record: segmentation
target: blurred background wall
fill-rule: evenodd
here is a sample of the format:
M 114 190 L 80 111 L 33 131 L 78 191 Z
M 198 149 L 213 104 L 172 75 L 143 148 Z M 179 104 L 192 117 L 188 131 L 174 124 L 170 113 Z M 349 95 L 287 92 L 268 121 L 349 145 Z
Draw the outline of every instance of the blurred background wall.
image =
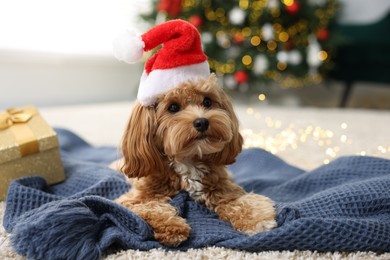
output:
M 0 53 L 0 109 L 28 104 L 34 104 L 40 106 L 48 106 L 85 103 L 119 101 L 130 100 L 134 98 L 137 90 L 137 82 L 142 69 L 142 65 L 134 65 L 130 66 L 119 62 L 108 56 L 84 56 L 56 54 L 20 52 L 15 53 L 9 52 L 5 55 Z
M 0 109 L 27 104 L 34 104 L 40 106 L 65 105 L 70 104 L 129 100 L 133 99 L 137 91 L 139 75 L 142 71 L 142 64 L 129 65 L 118 61 L 112 56 L 112 38 L 127 27 L 133 26 L 143 30 L 142 23 L 136 22 L 138 13 L 149 6 L 147 1 L 133 0 L 129 1 L 111 0 L 0 0 Z

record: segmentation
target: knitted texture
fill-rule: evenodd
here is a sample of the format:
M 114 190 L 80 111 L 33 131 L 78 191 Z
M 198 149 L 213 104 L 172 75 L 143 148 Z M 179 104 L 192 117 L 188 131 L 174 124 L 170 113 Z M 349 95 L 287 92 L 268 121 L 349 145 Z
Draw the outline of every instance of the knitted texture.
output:
M 390 160 L 370 157 L 342 157 L 309 173 L 287 164 L 277 157 L 261 149 L 245 149 L 230 168 L 235 180 L 247 190 L 271 197 L 277 204 L 277 215 L 278 227 L 270 231 L 249 236 L 233 230 L 229 223 L 219 220 L 216 214 L 196 203 L 184 191 L 170 201 L 192 228 L 189 240 L 175 249 L 165 247 L 153 239 L 153 231 L 141 218 L 111 200 L 128 190 L 129 186 L 123 177 L 105 166 L 116 158 L 116 149 L 112 147 L 93 147 L 69 131 L 56 129 L 59 137 L 62 156 L 68 180 L 62 183 L 49 187 L 41 177 L 28 177 L 14 181 L 10 186 L 6 202 L 7 206 L 3 223 L 6 230 L 12 234 L 11 238 L 13 247 L 18 253 L 34 259 L 99 259 L 108 249 L 119 248 L 147 250 L 155 248 L 163 248 L 171 250 L 183 250 L 213 245 L 223 247 L 252 251 L 285 250 L 348 251 L 365 251 L 390 252 Z

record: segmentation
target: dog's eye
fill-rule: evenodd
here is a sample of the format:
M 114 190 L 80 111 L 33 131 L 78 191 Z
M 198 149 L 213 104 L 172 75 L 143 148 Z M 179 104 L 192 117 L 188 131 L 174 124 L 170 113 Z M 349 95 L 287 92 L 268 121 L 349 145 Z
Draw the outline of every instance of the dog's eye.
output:
M 210 99 L 211 98 L 205 97 L 203 101 L 203 106 L 207 108 L 211 107 L 212 105 L 212 100 Z
M 179 111 L 180 109 L 180 108 L 179 104 L 175 103 L 173 103 L 168 107 L 168 111 L 172 113 L 175 113 Z

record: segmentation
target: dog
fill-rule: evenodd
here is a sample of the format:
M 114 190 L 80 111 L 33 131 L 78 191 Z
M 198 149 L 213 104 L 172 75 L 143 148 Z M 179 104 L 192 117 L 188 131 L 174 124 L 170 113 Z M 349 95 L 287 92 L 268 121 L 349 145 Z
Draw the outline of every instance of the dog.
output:
M 193 200 L 204 205 L 209 209 L 217 213 L 220 219 L 229 222 L 235 230 L 251 235 L 264 231 L 268 231 L 276 226 L 276 215 L 273 201 L 265 196 L 245 192 L 242 187 L 234 183 L 228 171 L 226 166 L 235 162 L 236 156 L 241 152 L 243 139 L 239 132 L 239 124 L 229 97 L 219 85 L 216 75 L 212 73 L 208 78 L 197 81 L 190 81 L 183 83 L 159 96 L 157 101 L 153 106 L 145 107 L 137 102 L 130 117 L 123 139 L 122 147 L 124 159 L 121 170 L 131 181 L 132 187 L 130 191 L 118 198 L 116 202 L 122 205 L 141 217 L 153 228 L 155 239 L 168 246 L 175 247 L 187 240 L 190 234 L 191 228 L 170 203 L 170 199 L 182 191 L 186 191 Z

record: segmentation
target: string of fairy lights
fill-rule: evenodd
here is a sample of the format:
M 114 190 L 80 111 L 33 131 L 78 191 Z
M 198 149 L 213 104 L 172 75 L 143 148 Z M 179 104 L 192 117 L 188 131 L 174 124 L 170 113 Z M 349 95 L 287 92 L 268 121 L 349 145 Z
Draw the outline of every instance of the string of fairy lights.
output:
M 326 73 L 332 66 L 332 54 L 338 43 L 338 35 L 331 30 L 330 25 L 334 20 L 339 6 L 336 0 L 255 0 L 251 1 L 247 0 L 226 1 L 222 0 L 159 0 L 154 3 L 157 7 L 152 15 L 144 17 L 150 20 L 155 19 L 159 14 L 164 13 L 166 19 L 180 18 L 187 20 L 198 28 L 202 35 L 202 40 L 205 52 L 208 56 L 211 69 L 218 75 L 224 78 L 224 86 L 230 89 L 237 89 L 244 92 L 251 89 L 257 90 L 263 88 L 270 82 L 277 82 L 282 88 L 297 88 L 320 83 Z
M 247 115 L 251 116 L 262 130 L 258 131 L 249 128 L 245 128 L 240 131 L 244 139 L 244 148 L 262 148 L 274 154 L 280 155 L 284 152 L 297 150 L 304 146 L 312 147 L 310 149 L 321 152 L 316 156 L 321 159 L 323 164 L 327 164 L 337 157 L 344 155 L 350 155 L 350 146 L 354 145 L 354 143 L 360 140 L 353 140 L 348 133 L 348 122 L 341 122 L 336 129 L 327 129 L 317 125 L 313 125 L 299 126 L 293 123 L 287 123 L 269 116 L 265 116 L 258 112 L 253 108 L 248 107 L 246 111 Z M 366 156 L 377 156 L 382 157 L 386 155 L 390 155 L 390 144 L 377 144 L 371 143 L 371 147 L 366 145 L 364 149 L 355 152 L 355 155 Z M 309 150 L 305 149 L 306 153 Z

